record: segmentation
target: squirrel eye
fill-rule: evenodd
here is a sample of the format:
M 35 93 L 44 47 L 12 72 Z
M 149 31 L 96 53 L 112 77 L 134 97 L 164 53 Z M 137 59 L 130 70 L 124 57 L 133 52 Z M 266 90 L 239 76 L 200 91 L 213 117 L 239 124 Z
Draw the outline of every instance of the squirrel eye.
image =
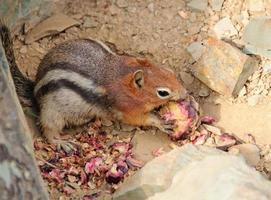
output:
M 166 99 L 170 97 L 171 95 L 171 90 L 168 88 L 157 88 L 157 92 L 156 90 L 157 94 L 157 96 L 162 99 Z

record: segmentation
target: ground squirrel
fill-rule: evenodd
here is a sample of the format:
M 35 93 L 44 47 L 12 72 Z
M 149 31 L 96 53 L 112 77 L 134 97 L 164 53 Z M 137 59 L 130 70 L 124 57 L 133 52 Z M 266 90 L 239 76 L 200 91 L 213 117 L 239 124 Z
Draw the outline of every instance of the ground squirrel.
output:
M 108 118 L 120 121 L 127 124 L 139 126 L 154 126 L 165 132 L 171 132 L 173 124 L 168 124 L 151 112 L 155 109 L 171 100 L 176 100 L 185 97 L 186 91 L 182 86 L 173 72 L 166 68 L 156 66 L 145 59 L 128 56 L 118 55 L 110 50 L 106 45 L 99 41 L 87 39 L 79 39 L 65 42 L 57 46 L 49 51 L 42 60 L 39 66 L 35 82 L 31 81 L 22 74 L 16 64 L 13 49 L 11 36 L 8 27 L 1 23 L 0 26 L 0 34 L 3 46 L 10 66 L 10 70 L 13 77 L 17 93 L 21 100 L 28 100 L 35 101 L 39 109 L 39 116 L 42 132 L 49 142 L 62 145 L 66 142 L 61 140 L 59 135 L 64 127 L 71 125 L 81 125 L 90 121 L 93 117 Z

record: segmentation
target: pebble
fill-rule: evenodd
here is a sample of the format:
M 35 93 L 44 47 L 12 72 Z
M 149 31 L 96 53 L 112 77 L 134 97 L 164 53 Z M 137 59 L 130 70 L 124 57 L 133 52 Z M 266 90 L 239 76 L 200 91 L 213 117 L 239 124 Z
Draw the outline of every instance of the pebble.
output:
M 187 48 L 187 50 L 191 55 L 195 61 L 198 61 L 201 57 L 205 49 L 205 46 L 200 42 L 194 42 L 190 44 Z
M 200 91 L 199 92 L 199 96 L 202 97 L 206 97 L 210 95 L 210 90 L 204 85 L 202 85 Z
M 217 22 L 214 27 L 214 31 L 218 38 L 228 38 L 232 36 L 237 35 L 238 33 L 236 29 L 229 18 L 227 17 L 226 17 L 222 19 Z
M 179 17 L 180 15 L 183 19 L 187 19 L 188 18 L 188 14 L 184 11 L 180 10 L 182 11 L 178 11 Z
M 187 85 L 187 86 L 193 83 L 194 79 L 194 76 L 193 76 L 189 73 L 182 71 L 180 73 L 181 78 L 185 85 Z
M 247 98 L 248 105 L 253 106 L 257 105 L 261 97 L 260 95 L 254 95 L 249 97 L 248 96 L 248 100 Z
M 255 166 L 259 163 L 260 159 L 260 149 L 254 144 L 239 144 L 241 145 L 236 145 L 232 147 L 229 148 L 229 152 L 234 151 L 232 152 L 237 152 L 237 150 L 239 154 L 243 155 L 249 165 L 254 166 Z
M 214 11 L 221 11 L 221 10 L 224 0 L 210 0 L 209 2 L 211 6 Z
M 202 11 L 206 10 L 208 5 L 208 1 L 206 0 L 191 0 L 188 4 L 189 7 L 196 10 L 201 11 Z
M 242 97 L 246 95 L 247 91 L 246 92 L 246 87 L 243 87 L 240 91 L 238 95 L 240 97 Z

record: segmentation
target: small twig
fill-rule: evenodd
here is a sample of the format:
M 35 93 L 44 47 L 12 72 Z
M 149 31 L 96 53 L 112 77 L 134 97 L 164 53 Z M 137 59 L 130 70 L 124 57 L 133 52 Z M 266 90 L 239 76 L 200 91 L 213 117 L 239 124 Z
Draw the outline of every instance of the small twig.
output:
M 51 167 L 54 168 L 58 168 L 58 167 L 50 163 L 44 159 L 39 157 L 36 155 L 35 154 L 36 159 L 37 159 L 45 163 Z

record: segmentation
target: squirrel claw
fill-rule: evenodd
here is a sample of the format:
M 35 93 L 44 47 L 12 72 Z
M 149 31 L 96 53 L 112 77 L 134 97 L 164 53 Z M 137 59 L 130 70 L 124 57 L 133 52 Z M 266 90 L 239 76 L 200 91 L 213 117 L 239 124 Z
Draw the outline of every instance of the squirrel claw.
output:
M 67 154 L 71 154 L 78 151 L 79 147 L 77 144 L 70 142 L 62 141 L 58 141 L 57 144 L 57 151 L 61 151 L 62 150 Z
M 162 124 L 160 130 L 170 135 L 174 133 L 174 130 L 176 127 L 177 126 L 175 122 L 177 121 L 175 120 L 173 120 L 165 121 L 163 119 Z

